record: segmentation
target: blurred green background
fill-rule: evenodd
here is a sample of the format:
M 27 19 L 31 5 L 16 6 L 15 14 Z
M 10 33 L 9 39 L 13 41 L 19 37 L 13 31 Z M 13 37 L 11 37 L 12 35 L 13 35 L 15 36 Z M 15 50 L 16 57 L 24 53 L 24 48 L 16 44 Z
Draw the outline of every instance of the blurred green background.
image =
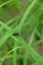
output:
M 43 65 L 43 0 L 0 0 L 0 65 Z

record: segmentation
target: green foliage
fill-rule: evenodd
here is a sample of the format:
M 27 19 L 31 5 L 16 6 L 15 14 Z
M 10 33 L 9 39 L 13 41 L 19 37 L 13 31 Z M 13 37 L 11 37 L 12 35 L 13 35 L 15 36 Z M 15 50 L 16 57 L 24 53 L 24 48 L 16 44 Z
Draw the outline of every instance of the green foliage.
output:
M 43 4 L 43 0 L 38 0 L 38 2 Z
M 30 64 L 28 65 L 43 65 L 43 55 L 42 55 L 37 51 L 33 48 L 36 47 L 40 45 L 40 46 L 42 49 L 43 51 L 43 8 L 42 10 L 43 6 L 43 0 L 30 0 L 26 2 L 28 3 L 25 3 L 26 7 L 25 6 L 25 11 L 22 7 L 25 5 L 21 4 L 21 1 L 17 0 L 6 0 L 8 1 L 4 0 L 0 0 L 0 65 L 26 65 Z M 7 63 L 5 64 L 3 63 L 6 62 L 7 59 L 8 64 Z M 11 60 L 9 63 L 8 60 Z M 42 44 L 42 48 L 41 46 Z M 37 39 L 38 38 L 40 39 Z

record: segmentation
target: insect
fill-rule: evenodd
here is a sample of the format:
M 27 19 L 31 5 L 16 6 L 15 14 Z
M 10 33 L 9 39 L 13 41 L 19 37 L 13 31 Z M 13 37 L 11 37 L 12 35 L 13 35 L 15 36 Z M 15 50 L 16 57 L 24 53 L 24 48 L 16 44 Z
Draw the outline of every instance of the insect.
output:
M 17 32 L 13 33 L 13 36 L 18 36 L 19 34 L 20 33 Z

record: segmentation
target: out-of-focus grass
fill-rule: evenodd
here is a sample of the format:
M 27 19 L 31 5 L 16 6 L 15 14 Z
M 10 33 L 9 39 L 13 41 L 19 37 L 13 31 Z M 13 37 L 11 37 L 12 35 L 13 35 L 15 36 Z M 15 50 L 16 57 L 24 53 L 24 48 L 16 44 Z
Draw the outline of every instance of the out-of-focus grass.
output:
M 4 63 L 5 61 L 6 63 L 5 65 L 7 64 L 7 63 L 6 60 L 9 61 L 7 60 L 12 60 L 9 62 L 8 63 L 8 65 L 12 64 L 10 65 L 43 65 L 43 55 L 42 55 L 33 48 L 36 47 L 40 45 L 42 45 L 41 49 L 42 48 L 43 51 L 43 8 L 42 10 L 43 6 L 43 0 L 31 0 L 27 1 L 26 5 L 25 3 L 26 7 L 24 9 L 22 8 L 21 1 L 17 0 L 6 0 L 8 1 L 4 0 L 0 0 L 0 65 L 4 65 Z M 9 13 L 10 14 L 6 15 L 5 11 L 6 13 L 6 9 L 7 9 Z M 10 19 L 6 18 L 6 16 L 10 16 L 11 14 L 11 18 Z M 25 40 L 28 39 L 27 41 Z M 18 11 L 18 15 L 17 13 Z M 40 39 L 37 39 L 38 38 Z

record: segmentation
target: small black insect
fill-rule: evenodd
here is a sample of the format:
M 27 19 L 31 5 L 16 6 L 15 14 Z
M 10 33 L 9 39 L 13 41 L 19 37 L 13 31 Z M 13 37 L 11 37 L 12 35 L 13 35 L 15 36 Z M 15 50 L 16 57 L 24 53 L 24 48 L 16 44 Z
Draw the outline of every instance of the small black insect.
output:
M 19 34 L 20 33 L 17 32 L 13 33 L 13 36 L 18 36 Z
M 40 40 L 40 36 L 39 38 L 36 34 L 36 39 L 39 40 Z

